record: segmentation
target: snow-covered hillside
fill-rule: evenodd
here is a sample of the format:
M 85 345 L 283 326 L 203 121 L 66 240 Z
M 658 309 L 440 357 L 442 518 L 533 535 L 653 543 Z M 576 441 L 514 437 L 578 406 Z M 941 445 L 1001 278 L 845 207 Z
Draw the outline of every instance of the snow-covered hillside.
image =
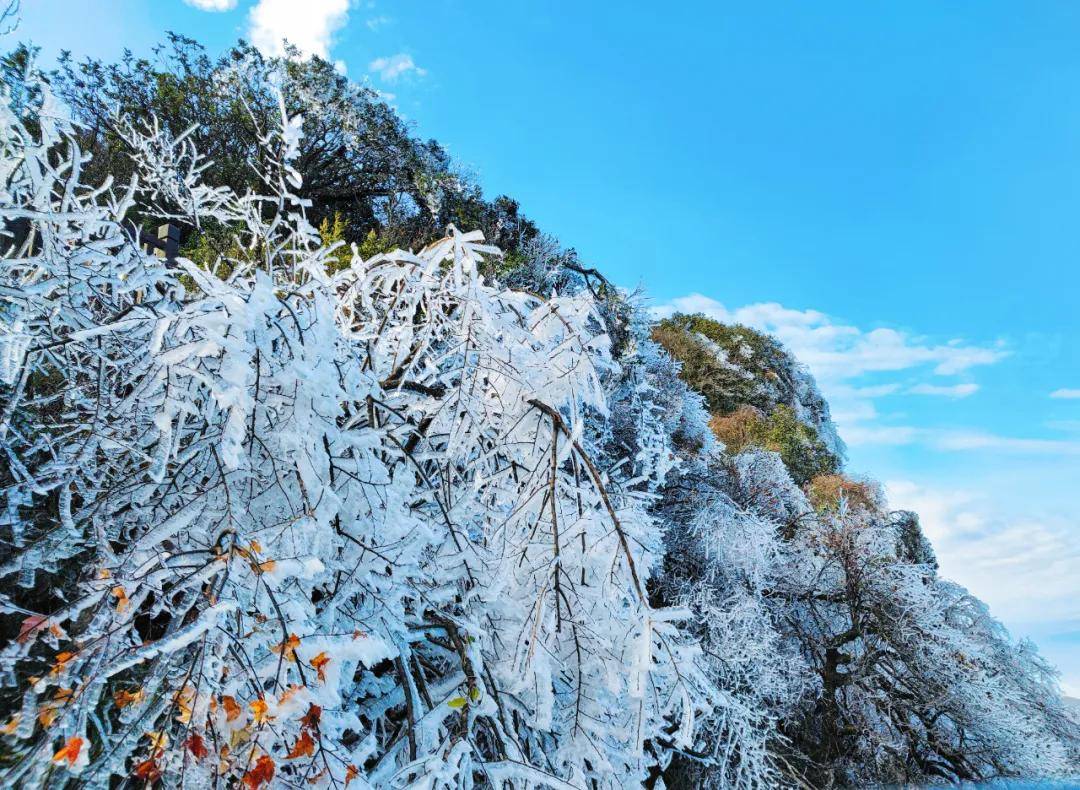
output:
M 0 110 L 0 435 L 2 668 L 0 774 L 8 786 L 114 785 L 122 779 L 175 786 L 596 788 L 705 786 L 750 788 L 1061 774 L 1077 769 L 1080 727 L 1066 713 L 1053 671 L 1028 644 L 1015 644 L 980 602 L 940 576 L 915 514 L 891 511 L 874 483 L 843 476 L 841 447 L 812 379 L 787 353 L 733 328 L 739 359 L 703 334 L 671 354 L 650 318 L 594 272 L 524 257 L 508 261 L 476 231 L 451 227 L 421 249 L 368 252 L 317 232 L 300 169 L 320 112 L 293 64 L 272 69 L 277 122 L 258 131 L 249 152 L 261 192 L 241 192 L 203 179 L 207 165 L 191 134 L 171 134 L 150 118 L 117 118 L 114 129 L 135 163 L 128 183 L 89 183 L 78 131 L 33 65 L 8 68 Z M 168 260 L 145 252 L 130 232 L 130 220 L 183 225 L 199 252 Z M 241 64 L 219 76 L 231 102 L 259 69 Z M 745 385 L 712 388 L 687 373 L 717 365 Z

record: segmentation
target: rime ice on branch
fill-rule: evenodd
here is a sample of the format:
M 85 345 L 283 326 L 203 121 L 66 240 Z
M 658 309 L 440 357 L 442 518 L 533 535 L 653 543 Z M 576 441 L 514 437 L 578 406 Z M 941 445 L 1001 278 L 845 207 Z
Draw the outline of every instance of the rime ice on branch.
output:
M 5 731 L 19 756 L 3 772 L 8 783 L 57 781 L 63 771 L 99 786 L 126 775 L 199 786 L 218 774 L 246 781 L 465 787 L 486 775 L 516 785 L 622 786 L 641 780 L 654 757 L 644 747 L 674 715 L 689 734 L 699 702 L 670 613 L 650 607 L 646 588 L 661 535 L 646 506 L 592 460 L 585 420 L 608 409 L 603 377 L 615 370 L 601 319 L 588 293 L 541 298 L 481 281 L 480 256 L 499 255 L 476 234 L 456 231 L 417 253 L 396 250 L 328 274 L 330 254 L 306 219 L 292 165 L 301 119 L 287 117 L 260 136 L 263 195 L 237 195 L 199 182 L 204 163 L 187 136 L 171 138 L 152 121 L 121 126 L 138 165 L 132 184 L 94 189 L 80 183 L 81 155 L 45 84 L 30 74 L 26 80 L 45 101 L 19 107 L 12 95 L 2 104 L 2 214 L 9 229 L 1 272 L 6 523 L 17 544 L 1 570 L 34 590 L 35 609 L 4 596 L 0 608 L 24 620 L 20 636 L 2 650 L 7 682 L 23 701 Z M 134 209 L 193 226 L 212 220 L 230 228 L 236 242 L 209 267 L 146 256 L 122 226 Z M 47 587 L 58 574 L 72 577 L 50 594 Z
M 261 63 L 251 72 L 288 92 L 271 127 L 257 129 L 248 161 L 259 189 L 241 194 L 203 180 L 208 167 L 189 133 L 172 135 L 153 118 L 113 118 L 111 129 L 134 159 L 130 184 L 88 184 L 77 132 L 32 64 L 4 81 L 0 121 L 0 626 L 8 637 L 0 648 L 0 776 L 8 786 L 113 785 L 122 777 L 186 788 L 240 783 L 247 787 L 614 788 L 681 784 L 744 789 L 833 783 L 859 784 L 1063 772 L 1078 764 L 1077 724 L 1065 715 L 1052 671 L 1028 645 L 1016 645 L 973 597 L 942 579 L 913 514 L 891 514 L 875 487 L 839 475 L 838 440 L 813 443 L 813 471 L 793 478 L 782 431 L 832 437 L 828 411 L 810 380 L 777 344 L 771 354 L 788 384 L 761 400 L 786 420 L 735 410 L 720 431 L 641 311 L 545 238 L 534 239 L 503 283 L 482 277 L 500 251 L 453 227 L 424 249 L 369 255 L 319 237 L 300 198 L 305 119 L 286 107 L 331 112 L 302 76 L 305 65 Z M 141 252 L 129 224 L 169 220 L 212 238 L 206 255 L 169 262 Z M 239 58 L 220 79 L 248 73 Z M 322 130 L 354 115 L 319 117 Z

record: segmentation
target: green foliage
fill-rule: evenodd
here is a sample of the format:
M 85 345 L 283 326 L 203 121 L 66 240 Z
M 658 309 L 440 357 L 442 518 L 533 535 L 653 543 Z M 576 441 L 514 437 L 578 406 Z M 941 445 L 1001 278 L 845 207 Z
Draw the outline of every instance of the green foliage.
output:
M 242 249 L 237 242 L 234 228 L 216 221 L 208 221 L 201 226 L 197 232 L 190 233 L 180 249 L 180 254 L 203 268 L 213 272 L 217 277 L 226 278 L 231 271 L 230 260 L 247 260 L 250 256 L 249 252 Z
M 793 409 L 786 405 L 780 405 L 766 418 L 763 446 L 779 453 L 796 483 L 801 485 L 818 476 L 831 474 L 837 471 L 839 463 L 835 456 L 827 449 L 819 437 L 815 429 L 798 420 Z
M 335 212 L 332 218 L 326 216 L 319 225 L 318 230 L 322 244 L 327 247 L 338 245 L 331 257 L 328 267 L 331 274 L 348 268 L 351 262 L 352 252 L 346 237 L 347 224 L 343 219 L 340 212 Z M 376 231 L 372 230 L 368 232 L 372 239 L 377 238 Z
M 834 474 L 839 468 L 840 462 L 822 442 L 814 428 L 798 420 L 793 409 L 786 405 L 779 405 L 766 416 L 752 406 L 744 406 L 728 415 L 714 415 L 709 426 L 730 453 L 738 453 L 750 447 L 758 447 L 778 453 L 796 483 L 803 485 L 816 478 Z
M 756 446 L 778 452 L 797 483 L 801 485 L 819 475 L 833 473 L 841 467 L 840 459 L 827 448 L 814 427 L 798 419 L 793 406 L 798 399 L 794 370 L 795 363 L 779 343 L 767 335 L 741 325 L 726 325 L 702 315 L 677 314 L 656 324 L 651 336 L 681 364 L 680 378 L 704 397 L 709 410 L 714 416 L 709 425 L 731 453 L 738 452 L 750 446 Z
M 109 64 L 94 60 L 76 63 L 66 54 L 51 78 L 55 89 L 81 123 L 79 145 L 93 156 L 87 167 L 87 182 L 100 183 L 109 175 L 118 183 L 128 183 L 133 173 L 129 152 L 115 125 L 116 117 L 155 118 L 163 131 L 174 136 L 190 131 L 190 139 L 210 163 L 203 178 L 241 194 L 262 189 L 255 165 L 264 154 L 258 140 L 276 124 L 280 112 L 275 85 L 281 85 L 287 114 L 303 116 L 303 135 L 295 165 L 304 180 L 298 194 L 312 201 L 310 220 L 342 224 L 342 240 L 373 251 L 418 247 L 444 234 L 448 224 L 483 230 L 488 241 L 509 252 L 540 233 L 535 224 L 522 215 L 517 202 L 505 196 L 486 200 L 472 178 L 457 169 L 439 142 L 413 137 L 407 124 L 372 89 L 352 83 L 321 58 L 268 58 L 243 41 L 214 59 L 196 41 L 171 33 L 166 43 L 155 48 L 149 60 L 126 53 L 119 63 Z M 7 70 L 17 69 L 26 53 L 9 55 Z
M 358 246 L 358 251 L 361 257 L 366 260 L 376 255 L 388 252 L 392 250 L 394 246 L 388 239 L 380 235 L 372 228 Z
M 682 379 L 705 397 L 710 413 L 727 414 L 744 405 L 749 405 L 769 413 L 778 403 L 791 402 L 796 388 L 791 375 L 792 361 L 782 347 L 769 336 L 741 325 L 726 325 L 702 315 L 677 314 L 658 323 L 652 336 L 682 363 Z M 714 344 L 721 352 L 720 356 L 709 344 Z
M 811 505 L 818 513 L 836 513 L 840 511 L 841 502 L 845 503 L 848 510 L 857 509 L 872 513 L 880 509 L 878 492 L 872 484 L 864 481 L 854 480 L 838 473 L 827 473 L 815 476 L 804 487 Z
M 348 268 L 351 264 L 353 253 L 348 224 L 339 212 L 335 212 L 332 219 L 328 217 L 324 218 L 318 228 L 322 244 L 328 247 L 335 244 L 339 244 L 331 258 L 330 273 L 335 273 Z M 355 247 L 362 260 L 367 260 L 377 255 L 389 252 L 395 246 L 387 236 L 371 229 Z

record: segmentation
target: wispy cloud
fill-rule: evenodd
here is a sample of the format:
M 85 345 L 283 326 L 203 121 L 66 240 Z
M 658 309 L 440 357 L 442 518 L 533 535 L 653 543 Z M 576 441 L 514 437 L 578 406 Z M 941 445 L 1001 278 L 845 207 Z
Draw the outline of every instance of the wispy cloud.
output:
M 876 399 L 897 394 L 931 396 L 961 399 L 979 390 L 978 384 L 942 382 L 941 377 L 954 376 L 977 367 L 996 364 L 1010 354 L 1003 344 L 979 345 L 956 339 L 939 343 L 911 333 L 891 328 L 865 329 L 836 320 L 821 311 L 792 309 L 777 303 L 760 303 L 732 309 L 715 300 L 695 292 L 654 308 L 658 317 L 678 312 L 700 312 L 727 323 L 741 323 L 777 337 L 814 374 L 829 401 L 835 421 L 847 445 L 901 445 L 939 440 L 937 433 L 910 426 L 883 424 L 875 404 Z M 902 373 L 906 381 L 864 383 L 867 376 Z
M 1050 397 L 1056 399 L 1080 399 L 1080 389 L 1072 388 L 1061 388 L 1050 393 Z
M 1044 439 L 1003 436 L 987 432 L 971 431 L 947 431 L 925 430 L 920 432 L 930 443 L 939 449 L 954 451 L 983 450 L 993 450 L 1017 454 L 1072 456 L 1080 455 L 1080 441 L 1060 439 Z
M 392 22 L 391 18 L 385 15 L 379 15 L 379 16 L 368 18 L 365 22 L 366 26 L 373 32 L 378 30 Z
M 839 413 L 837 420 L 838 425 L 843 425 L 842 437 L 849 446 L 898 446 L 918 444 L 943 452 L 957 452 L 993 451 L 1000 454 L 1051 457 L 1080 457 L 1080 441 L 1069 439 L 1049 439 L 1008 436 L 987 432 L 901 426 L 877 425 L 867 418 L 845 420 L 846 413 Z
M 968 397 L 979 390 L 979 385 L 972 383 L 965 383 L 953 385 L 936 385 L 927 383 L 923 383 L 911 387 L 906 391 L 911 394 L 945 397 L 956 399 Z
M 1080 618 L 1080 574 L 1075 573 L 1080 564 L 1080 533 L 1070 519 L 1058 514 L 1017 515 L 1001 511 L 972 492 L 925 487 L 906 480 L 895 480 L 884 483 L 890 506 L 918 512 L 924 529 L 937 552 L 943 574 L 963 585 L 988 603 L 996 616 L 1011 621 L 1034 622 Z
M 875 445 L 896 446 L 913 444 L 919 437 L 919 432 L 916 428 L 908 426 L 877 426 L 854 422 L 846 425 L 842 431 L 842 439 L 850 446 L 862 446 Z
M 404 75 L 412 74 L 419 77 L 426 75 L 426 70 L 417 66 L 410 55 L 403 53 L 399 53 L 391 56 L 378 58 L 372 61 L 368 67 L 369 72 L 377 74 L 385 81 L 394 82 Z
M 700 312 L 725 322 L 741 323 L 775 335 L 823 380 L 850 380 L 868 372 L 897 371 L 928 365 L 939 375 L 954 375 L 976 366 L 993 364 L 1006 357 L 1009 352 L 1000 345 L 990 347 L 970 345 L 960 340 L 952 340 L 946 343 L 932 343 L 897 329 L 881 328 L 866 331 L 854 326 L 836 322 L 826 314 L 813 310 L 795 310 L 776 303 L 758 303 L 730 310 L 714 299 L 696 293 L 675 299 L 655 309 L 660 316 L 677 312 Z
M 249 24 L 249 38 L 263 52 L 272 55 L 281 55 L 285 53 L 284 41 L 295 46 L 303 54 L 328 58 L 333 42 L 334 34 L 346 24 L 352 0 L 260 0 L 250 11 Z
M 185 3 L 201 10 L 212 12 L 223 12 L 235 8 L 237 4 L 237 0 L 184 0 Z
M 1016 636 L 1037 637 L 1042 652 L 1061 669 L 1065 692 L 1080 696 L 1080 652 L 1077 648 L 1080 625 L 1080 539 L 1074 520 L 1058 512 L 1038 513 L 1035 507 L 1025 507 L 1023 516 L 1008 511 L 968 491 L 923 486 L 907 480 L 886 481 L 885 488 L 891 507 L 918 511 L 924 531 L 934 546 L 943 576 L 959 583 L 988 604 L 993 615 L 1007 624 Z

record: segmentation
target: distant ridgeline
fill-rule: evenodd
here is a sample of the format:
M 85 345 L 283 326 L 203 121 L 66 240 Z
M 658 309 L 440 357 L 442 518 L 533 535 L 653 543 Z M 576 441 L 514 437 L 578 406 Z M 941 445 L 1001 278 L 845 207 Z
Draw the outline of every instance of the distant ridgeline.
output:
M 1064 775 L 1080 771 L 1080 724 L 1033 645 L 1014 642 L 981 602 L 941 576 L 916 514 L 890 510 L 877 483 L 845 475 L 843 446 L 812 378 L 774 338 L 694 314 L 653 321 L 638 304 L 522 215 L 511 198 L 487 199 L 435 141 L 420 141 L 373 90 L 350 83 L 323 60 L 268 60 L 243 43 L 216 60 L 185 38 L 172 37 L 152 60 L 73 64 L 42 75 L 25 48 L 4 59 L 0 126 L 0 602 L 0 778 L 5 786 L 146 785 L 482 788 L 821 787 Z M 127 228 L 170 223 L 181 229 L 176 259 L 147 255 Z

